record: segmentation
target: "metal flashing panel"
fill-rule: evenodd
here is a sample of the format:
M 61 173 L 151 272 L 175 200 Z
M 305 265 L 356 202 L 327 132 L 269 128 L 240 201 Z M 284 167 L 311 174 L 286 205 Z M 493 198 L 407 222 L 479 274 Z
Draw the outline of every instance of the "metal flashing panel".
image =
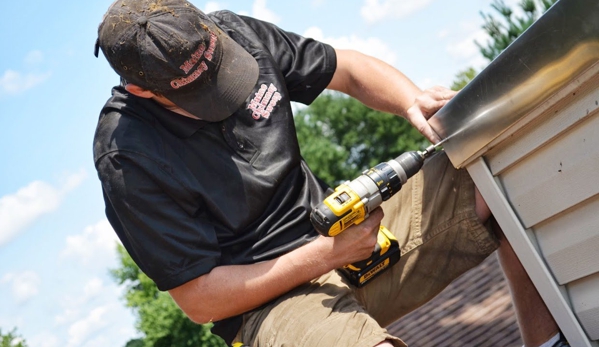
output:
M 599 61 L 599 3 L 595 0 L 560 0 L 501 54 L 455 97 L 428 121 L 442 139 L 448 139 L 444 146 L 454 166 L 460 167 L 483 148 L 551 96 Z

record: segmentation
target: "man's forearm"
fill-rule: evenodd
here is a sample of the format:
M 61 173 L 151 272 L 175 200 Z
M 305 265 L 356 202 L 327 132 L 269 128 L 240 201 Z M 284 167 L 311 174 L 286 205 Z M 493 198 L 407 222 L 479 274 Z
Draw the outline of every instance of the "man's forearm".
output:
M 367 106 L 380 111 L 403 116 L 420 132 L 434 144 L 441 140 L 430 126 L 427 121 L 432 115 L 449 101 L 457 93 L 446 88 L 440 87 L 433 87 L 422 91 L 405 75 L 393 67 L 377 59 L 352 50 L 337 50 L 337 68 L 328 88 L 343 92 L 359 100 Z
M 408 108 L 413 105 L 417 96 L 423 93 L 410 79 L 398 70 L 384 62 L 373 57 L 351 50 L 337 50 L 337 70 L 329 88 L 343 92 L 359 100 L 367 106 L 380 111 L 405 116 Z
M 170 291 L 171 295 L 191 320 L 197 323 L 203 323 L 219 320 L 244 313 L 272 300 L 294 288 L 335 268 L 319 260 L 319 255 L 326 250 L 320 250 L 318 243 L 313 242 L 276 259 L 264 262 L 246 265 L 236 265 L 216 267 L 209 273 Z
M 377 240 L 380 220 L 383 216 L 382 209 L 373 210 L 369 218 L 359 225 L 351 227 L 335 237 L 321 237 L 293 251 L 273 260 L 254 264 L 215 267 L 211 272 L 169 291 L 173 298 L 190 319 L 197 323 L 203 323 L 220 320 L 247 312 L 272 300 L 296 287 L 332 270 L 364 259 L 371 255 Z

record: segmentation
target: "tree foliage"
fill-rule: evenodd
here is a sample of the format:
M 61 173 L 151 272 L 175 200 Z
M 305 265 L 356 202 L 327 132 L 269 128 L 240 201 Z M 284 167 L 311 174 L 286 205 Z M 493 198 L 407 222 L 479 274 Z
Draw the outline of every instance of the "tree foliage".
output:
M 492 14 L 480 11 L 484 21 L 483 28 L 488 36 L 488 41 L 484 44 L 475 41 L 481 54 L 490 61 L 494 59 L 525 31 L 545 12 L 558 0 L 521 0 L 519 5 L 522 15 L 515 15 L 515 11 L 507 6 L 503 0 L 494 0 L 491 6 L 493 10 L 499 14 L 499 19 Z M 471 67 L 458 73 L 451 87 L 454 90 L 461 90 L 477 75 L 477 71 Z
M 492 14 L 481 12 L 484 22 L 483 28 L 489 36 L 490 40 L 485 45 L 475 41 L 480 50 L 481 54 L 490 61 L 496 57 L 537 20 L 539 16 L 552 6 L 558 0 L 521 0 L 519 6 L 522 11 L 521 15 L 515 14 L 515 11 L 506 5 L 503 0 L 494 0 L 491 6 L 499 15 L 499 19 Z
M 318 98 L 308 107 L 296 113 L 295 122 L 302 155 L 315 174 L 329 184 L 335 185 L 339 182 L 355 178 L 364 170 L 381 162 L 389 160 L 408 150 L 421 149 L 427 145 L 428 141 L 404 119 L 400 117 L 370 109 L 355 99 L 347 97 L 339 93 L 325 93 Z
M 28 346 L 25 340 L 20 336 L 16 334 L 16 328 L 11 331 L 5 334 L 2 333 L 2 329 L 0 329 L 0 347 L 28 347 Z
M 132 308 L 137 318 L 136 329 L 143 334 L 143 338 L 131 340 L 124 347 L 170 347 L 174 346 L 213 347 L 226 347 L 225 343 L 217 336 L 210 332 L 210 325 L 198 325 L 189 320 L 172 299 L 168 293 L 159 291 L 155 283 L 138 268 L 123 246 L 118 245 L 118 251 L 120 266 L 110 271 L 115 280 L 126 288 L 125 300 L 127 306 Z
M 455 91 L 458 91 L 464 88 L 477 74 L 476 70 L 474 68 L 470 67 L 456 74 L 456 78 L 453 82 L 450 88 Z

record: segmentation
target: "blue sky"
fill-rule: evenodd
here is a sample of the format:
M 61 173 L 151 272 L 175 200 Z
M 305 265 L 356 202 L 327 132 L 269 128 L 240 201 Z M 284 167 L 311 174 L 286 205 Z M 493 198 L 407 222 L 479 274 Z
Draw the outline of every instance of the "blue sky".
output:
M 92 161 L 92 139 L 99 111 L 118 80 L 102 56 L 97 60 L 93 55 L 97 26 L 112 0 L 64 0 L 59 2 L 39 1 L 4 1 L 0 22 L 0 195 L 0 328 L 4 333 L 16 326 L 31 347 L 70 347 L 121 346 L 136 336 L 133 314 L 124 307 L 121 290 L 108 275 L 108 269 L 116 267 L 115 236 L 105 218 L 101 190 Z M 423 89 L 437 84 L 449 86 L 457 72 L 469 66 L 480 68 L 485 64 L 472 40 L 484 40 L 479 11 L 489 12 L 491 0 L 368 0 L 354 1 L 332 0 L 283 1 L 265 0 L 212 2 L 192 0 L 196 6 L 208 12 L 224 8 L 270 21 L 288 30 L 326 41 L 339 48 L 351 48 L 379 57 L 401 70 Z

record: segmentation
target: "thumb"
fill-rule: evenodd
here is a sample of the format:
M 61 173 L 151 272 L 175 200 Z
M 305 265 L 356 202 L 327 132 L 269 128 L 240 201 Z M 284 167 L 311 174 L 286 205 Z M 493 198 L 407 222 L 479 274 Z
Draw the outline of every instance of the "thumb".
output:
M 424 136 L 432 143 L 435 144 L 441 141 L 441 139 L 433 129 L 424 117 L 412 117 L 410 120 L 412 125 Z

